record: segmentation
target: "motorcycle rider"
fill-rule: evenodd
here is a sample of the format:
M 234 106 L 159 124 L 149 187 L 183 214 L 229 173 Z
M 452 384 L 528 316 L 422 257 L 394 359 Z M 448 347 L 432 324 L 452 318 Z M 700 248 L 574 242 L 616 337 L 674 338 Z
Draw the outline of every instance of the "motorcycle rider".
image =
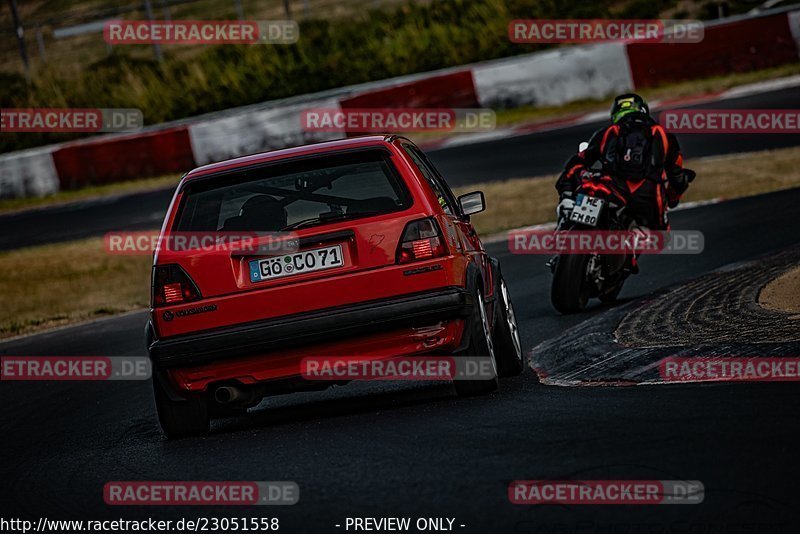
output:
M 555 185 L 561 198 L 557 210 L 559 217 L 565 217 L 574 207 L 574 192 L 583 180 L 592 180 L 601 175 L 611 177 L 617 189 L 627 201 L 627 213 L 640 225 L 655 230 L 668 230 L 667 207 L 672 208 L 676 207 L 694 175 L 691 171 L 685 172 L 682 166 L 683 160 L 677 138 L 668 132 L 650 116 L 649 108 L 645 100 L 637 94 L 630 93 L 616 96 L 610 110 L 612 124 L 594 132 L 586 148 L 570 158 Z

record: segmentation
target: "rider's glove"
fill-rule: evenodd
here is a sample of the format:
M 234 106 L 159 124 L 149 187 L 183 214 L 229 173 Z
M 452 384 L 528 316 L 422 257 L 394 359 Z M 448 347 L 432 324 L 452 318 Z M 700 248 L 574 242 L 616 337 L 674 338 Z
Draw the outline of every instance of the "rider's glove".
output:
M 579 172 L 579 177 L 581 181 L 594 181 L 601 176 L 602 176 L 602 172 L 597 171 L 590 169 L 584 169 Z
M 558 218 L 563 217 L 567 218 L 573 209 L 575 204 L 573 200 L 570 197 L 566 197 L 561 200 L 556 209 L 556 214 Z

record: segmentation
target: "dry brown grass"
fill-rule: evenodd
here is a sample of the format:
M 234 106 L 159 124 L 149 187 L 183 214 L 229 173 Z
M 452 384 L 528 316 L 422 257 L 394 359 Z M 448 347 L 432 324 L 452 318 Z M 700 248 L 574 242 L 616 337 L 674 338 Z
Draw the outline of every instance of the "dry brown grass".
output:
M 759 295 L 759 303 L 762 307 L 773 310 L 796 314 L 800 314 L 800 267 L 798 267 L 786 272 L 765 286 L 761 291 Z M 800 315 L 795 315 L 792 319 L 800 319 Z
M 0 337 L 7 337 L 64 324 L 77 322 L 149 306 L 149 279 L 152 260 L 149 256 L 113 256 L 104 252 L 102 237 L 85 240 L 28 248 L 0 254 L 0 292 L 3 304 L 0 308 Z
M 555 220 L 555 207 L 558 201 L 558 196 L 554 186 L 556 176 L 545 176 L 543 177 L 511 179 L 499 182 L 491 182 L 458 188 L 454 192 L 458 195 L 481 189 L 485 195 L 487 208 L 485 212 L 473 216 L 472 221 L 478 231 L 482 236 L 513 228 Z
M 687 162 L 686 166 L 697 171 L 698 176 L 684 197 L 688 201 L 702 200 L 719 197 L 727 199 L 752 195 L 800 186 L 800 146 L 786 149 L 774 150 L 701 159 Z

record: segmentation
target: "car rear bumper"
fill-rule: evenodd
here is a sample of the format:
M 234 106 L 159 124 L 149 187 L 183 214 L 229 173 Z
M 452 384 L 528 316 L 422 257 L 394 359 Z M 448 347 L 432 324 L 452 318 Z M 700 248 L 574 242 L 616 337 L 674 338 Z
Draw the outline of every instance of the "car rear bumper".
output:
M 386 331 L 444 320 L 469 316 L 474 304 L 474 297 L 464 288 L 445 288 L 438 290 L 326 309 L 280 318 L 150 341 L 148 349 L 154 364 L 163 368 L 198 365 L 218 360 L 238 357 L 377 332 Z

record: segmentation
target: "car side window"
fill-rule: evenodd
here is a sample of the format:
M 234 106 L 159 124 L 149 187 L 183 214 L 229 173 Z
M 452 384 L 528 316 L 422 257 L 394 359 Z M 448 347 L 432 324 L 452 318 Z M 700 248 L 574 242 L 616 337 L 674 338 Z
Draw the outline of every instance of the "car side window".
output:
M 440 184 L 435 171 L 431 168 L 414 147 L 406 144 L 402 144 L 403 149 L 409 156 L 423 175 L 435 194 L 439 203 L 447 215 L 455 215 L 456 213 L 449 196 Z
M 461 216 L 460 207 L 458 203 L 458 200 L 441 174 L 429 159 L 417 149 L 421 156 L 427 164 L 434 174 L 436 182 L 450 203 L 456 208 L 456 212 Z

